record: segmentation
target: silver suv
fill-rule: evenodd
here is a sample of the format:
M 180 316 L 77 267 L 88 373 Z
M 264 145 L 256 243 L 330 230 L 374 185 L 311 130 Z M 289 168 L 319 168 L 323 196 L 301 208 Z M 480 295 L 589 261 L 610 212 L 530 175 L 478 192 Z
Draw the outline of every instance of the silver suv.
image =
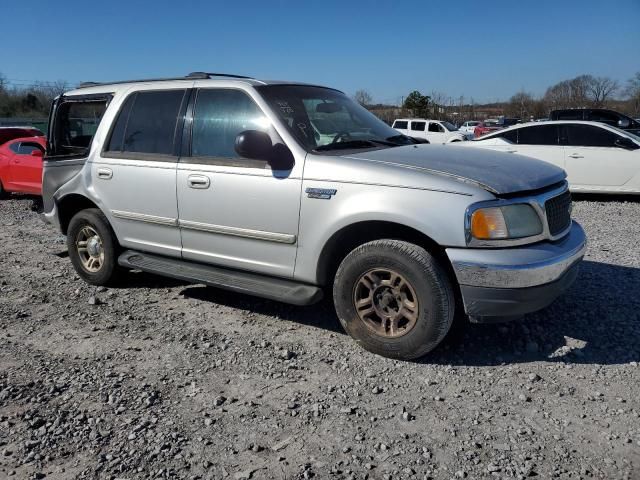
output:
M 511 319 L 547 306 L 573 283 L 587 244 L 582 228 L 570 219 L 571 201 L 563 169 L 525 157 L 457 146 L 420 145 L 385 124 L 339 91 L 324 87 L 219 74 L 195 73 L 182 78 L 84 85 L 57 98 L 52 106 L 44 173 L 44 216 L 67 236 L 69 256 L 80 277 L 94 285 L 112 284 L 125 269 L 135 269 L 299 305 L 314 303 L 331 290 L 337 313 L 345 330 L 365 348 L 388 357 L 410 359 L 422 356 L 440 344 L 459 311 L 477 322 Z

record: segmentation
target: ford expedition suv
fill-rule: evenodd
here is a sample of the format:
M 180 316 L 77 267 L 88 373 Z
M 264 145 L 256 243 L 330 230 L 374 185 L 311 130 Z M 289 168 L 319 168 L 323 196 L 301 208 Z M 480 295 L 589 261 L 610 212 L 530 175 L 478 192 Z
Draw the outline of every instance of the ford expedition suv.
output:
M 112 284 L 125 269 L 135 269 L 299 305 L 312 304 L 331 291 L 338 317 L 346 331 L 364 348 L 389 357 L 405 359 L 419 358 L 437 346 L 447 334 L 457 311 L 478 322 L 512 319 L 547 306 L 573 283 L 587 244 L 583 230 L 571 217 L 571 199 L 562 168 L 517 155 L 477 149 L 418 144 L 383 123 L 340 91 L 325 87 L 198 72 L 176 79 L 90 84 L 59 96 L 52 106 L 44 171 L 44 216 L 66 236 L 70 259 L 81 278 L 93 285 Z

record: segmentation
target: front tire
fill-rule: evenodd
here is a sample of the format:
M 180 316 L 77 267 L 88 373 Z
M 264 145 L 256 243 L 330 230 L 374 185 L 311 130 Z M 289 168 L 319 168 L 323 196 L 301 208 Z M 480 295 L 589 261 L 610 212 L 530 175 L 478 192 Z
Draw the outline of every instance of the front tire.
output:
M 349 335 L 366 350 L 386 357 L 407 360 L 419 358 L 434 349 L 445 337 L 453 322 L 455 309 L 454 293 L 448 275 L 435 258 L 423 248 L 407 242 L 395 240 L 377 240 L 362 245 L 348 254 L 339 267 L 334 282 L 333 294 L 336 310 L 341 323 Z
M 70 259 L 76 271 L 83 280 L 90 284 L 98 286 L 105 286 L 115 284 L 122 270 L 117 263 L 120 247 L 107 219 L 99 209 L 87 209 L 79 212 L 71 219 L 67 233 L 67 246 Z

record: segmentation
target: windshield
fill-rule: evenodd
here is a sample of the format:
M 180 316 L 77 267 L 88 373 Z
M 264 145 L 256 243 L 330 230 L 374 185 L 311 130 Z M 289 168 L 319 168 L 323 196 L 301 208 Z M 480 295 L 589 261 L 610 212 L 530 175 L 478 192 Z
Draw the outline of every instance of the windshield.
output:
M 443 125 L 444 125 L 447 130 L 452 131 L 457 131 L 458 129 L 457 127 L 449 122 L 444 121 L 440 123 Z
M 388 147 L 415 143 L 410 138 L 400 134 L 361 106 L 340 92 L 328 88 L 294 85 L 269 85 L 256 88 L 293 135 L 307 151 L 319 150 L 324 151 L 330 150 Z

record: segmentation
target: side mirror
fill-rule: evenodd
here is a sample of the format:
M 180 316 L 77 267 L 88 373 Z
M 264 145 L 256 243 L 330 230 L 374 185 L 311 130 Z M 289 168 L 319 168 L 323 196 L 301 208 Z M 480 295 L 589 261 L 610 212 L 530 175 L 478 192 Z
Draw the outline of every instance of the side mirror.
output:
M 251 159 L 267 161 L 273 170 L 290 170 L 294 167 L 295 162 L 292 152 L 284 145 L 279 143 L 274 146 L 268 133 L 256 130 L 246 130 L 237 135 L 235 141 L 235 150 L 240 156 Z
M 256 130 L 247 130 L 237 134 L 235 141 L 235 150 L 240 156 L 251 159 L 268 161 L 273 145 L 271 139 L 267 133 Z
M 617 125 L 619 128 L 625 129 L 629 127 L 630 126 L 630 122 L 629 119 L 625 118 L 621 118 L 623 119 L 618 120 Z
M 614 141 L 614 145 L 617 147 L 626 149 L 631 150 L 635 150 L 639 148 L 640 148 L 634 141 L 627 137 L 619 137 Z
M 43 158 L 44 154 L 42 150 L 38 149 L 34 149 L 30 154 L 31 156 L 36 157 Z

